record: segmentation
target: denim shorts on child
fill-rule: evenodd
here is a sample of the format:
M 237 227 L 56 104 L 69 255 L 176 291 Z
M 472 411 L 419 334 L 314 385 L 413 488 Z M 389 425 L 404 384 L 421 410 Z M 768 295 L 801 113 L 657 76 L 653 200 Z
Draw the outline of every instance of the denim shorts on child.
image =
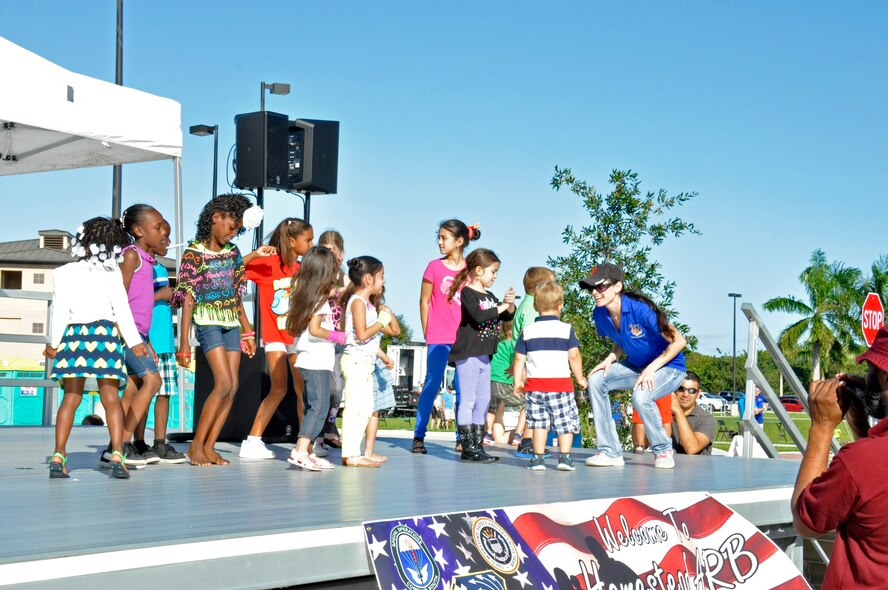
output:
M 144 356 L 136 356 L 130 348 L 126 348 L 125 363 L 128 375 L 140 378 L 144 377 L 147 373 L 159 373 L 158 367 L 153 356 L 150 351 Z M 143 340 L 147 342 L 147 337 L 143 336 Z
M 213 325 L 203 325 L 195 324 L 195 334 L 204 354 L 216 348 L 224 346 L 226 351 L 235 352 L 241 352 L 240 337 L 240 327 L 229 328 Z
M 550 425 L 557 435 L 580 432 L 579 414 L 575 399 L 574 392 L 538 392 L 526 391 L 525 395 L 526 399 L 526 412 L 527 426 L 532 429 L 539 429 L 550 430 Z

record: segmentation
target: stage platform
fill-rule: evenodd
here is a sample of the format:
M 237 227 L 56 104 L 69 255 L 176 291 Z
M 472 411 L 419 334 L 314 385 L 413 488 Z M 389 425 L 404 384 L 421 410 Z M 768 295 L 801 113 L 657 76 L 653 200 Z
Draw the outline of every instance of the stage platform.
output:
M 130 481 L 109 480 L 107 472 L 95 469 L 100 450 L 108 441 L 105 427 L 74 427 L 69 446 L 70 480 L 49 480 L 45 463 L 53 448 L 52 428 L 0 427 L 0 587 L 119 589 L 276 588 L 340 580 L 342 588 L 366 585 L 372 572 L 362 533 L 362 521 L 520 505 L 553 503 L 595 498 L 635 497 L 686 491 L 708 491 L 773 537 L 791 537 L 789 500 L 798 468 L 798 461 L 717 457 L 677 457 L 675 470 L 655 470 L 652 455 L 627 455 L 624 468 L 588 468 L 581 463 L 592 451 L 577 450 L 577 472 L 532 472 L 503 445 L 489 450 L 503 459 L 495 465 L 460 464 L 450 441 L 427 439 L 428 456 L 410 454 L 411 433 L 382 433 L 376 450 L 391 457 L 380 469 L 341 468 L 337 449 L 329 457 L 338 467 L 327 472 L 302 472 L 284 461 L 293 445 L 269 445 L 278 454 L 278 461 L 249 462 L 237 459 L 238 445 L 220 444 L 221 453 L 232 462 L 231 466 L 199 468 L 188 465 L 155 465 L 133 471 Z

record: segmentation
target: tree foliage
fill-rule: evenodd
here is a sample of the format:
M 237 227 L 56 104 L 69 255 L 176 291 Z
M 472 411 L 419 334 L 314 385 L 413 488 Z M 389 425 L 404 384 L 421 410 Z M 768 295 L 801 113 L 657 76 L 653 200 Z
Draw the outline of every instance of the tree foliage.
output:
M 642 193 L 637 172 L 613 170 L 609 176 L 610 193 L 602 194 L 584 180 L 576 178 L 571 169 L 556 167 L 551 186 L 557 191 L 567 189 L 579 197 L 589 217 L 589 224 L 578 228 L 567 226 L 562 235 L 564 243 L 570 246 L 570 254 L 563 256 L 549 257 L 548 262 L 555 272 L 565 292 L 565 303 L 561 318 L 573 326 L 580 341 L 585 371 L 589 370 L 612 349 L 609 341 L 599 336 L 591 319 L 595 301 L 578 287 L 578 282 L 598 263 L 609 262 L 618 265 L 625 271 L 625 288 L 642 292 L 656 302 L 693 346 L 696 340 L 689 333 L 689 328 L 677 321 L 677 315 L 671 307 L 675 290 L 675 281 L 666 281 L 661 271 L 661 263 L 654 257 L 654 249 L 669 238 L 677 238 L 687 234 L 701 234 L 694 225 L 678 217 L 673 210 L 698 195 L 694 191 L 670 196 L 665 189 Z M 589 443 L 588 425 L 583 421 L 584 445 Z M 581 405 L 581 416 L 588 416 L 588 401 Z
M 812 254 L 808 265 L 798 278 L 806 293 L 806 301 L 791 295 L 771 298 L 763 304 L 764 310 L 788 313 L 802 317 L 784 329 L 779 338 L 779 345 L 790 360 L 810 362 L 812 380 L 819 380 L 823 374 L 828 374 L 841 370 L 862 347 L 859 331 L 860 309 L 863 300 L 861 292 L 868 281 L 878 288 L 885 289 L 884 274 L 877 274 L 885 266 L 874 267 L 874 276 L 863 281 L 860 270 L 837 261 L 829 262 L 823 250 L 817 249 Z M 877 263 L 885 263 L 882 257 Z
M 413 331 L 402 314 L 394 314 L 400 326 L 401 330 L 400 336 L 394 337 L 384 334 L 381 340 L 381 348 L 384 352 L 390 344 L 404 344 L 413 341 Z

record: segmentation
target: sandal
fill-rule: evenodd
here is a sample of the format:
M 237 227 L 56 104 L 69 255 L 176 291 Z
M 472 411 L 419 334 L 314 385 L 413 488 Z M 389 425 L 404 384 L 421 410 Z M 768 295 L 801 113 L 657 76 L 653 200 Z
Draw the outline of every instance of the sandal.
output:
M 374 453 L 372 456 L 362 455 L 369 460 L 374 462 L 380 464 L 387 462 L 388 456 L 378 455 Z
M 338 438 L 327 438 L 325 437 L 324 441 L 327 446 L 338 449 L 342 448 L 341 440 Z
M 49 475 L 50 479 L 61 478 L 71 478 L 66 469 L 67 457 L 59 453 L 54 453 L 50 459 L 49 466 Z M 54 461 L 55 458 L 60 458 L 62 461 Z
M 287 462 L 306 471 L 319 471 L 323 468 L 313 462 L 307 453 L 305 453 L 298 455 L 291 453 L 287 460 Z
M 358 457 L 343 458 L 341 463 L 345 466 L 350 467 L 377 468 L 381 465 L 365 457 L 361 456 L 356 456 Z
M 334 469 L 335 466 L 329 461 L 323 458 L 317 456 L 317 454 L 311 453 L 308 458 L 314 465 L 323 470 L 327 470 Z
M 412 448 L 412 453 L 417 454 L 427 454 L 427 449 L 424 444 L 424 439 L 415 437 L 414 436 Z
M 118 451 L 112 451 L 112 457 L 116 456 L 120 458 L 120 461 L 111 461 L 110 464 L 112 478 L 121 479 L 129 479 L 130 475 L 125 465 L 125 458 L 123 454 Z

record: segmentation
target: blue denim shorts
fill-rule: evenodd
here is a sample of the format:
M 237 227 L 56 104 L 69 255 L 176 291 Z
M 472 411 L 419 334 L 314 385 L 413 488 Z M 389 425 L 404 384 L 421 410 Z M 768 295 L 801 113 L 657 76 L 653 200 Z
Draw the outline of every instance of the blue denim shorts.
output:
M 220 326 L 210 325 L 206 326 L 194 324 L 195 334 L 204 354 L 216 348 L 224 346 L 226 351 L 235 352 L 241 352 L 240 339 L 240 327 L 226 328 Z
M 130 348 L 127 348 L 125 355 L 125 364 L 128 375 L 140 378 L 144 377 L 147 373 L 159 373 L 159 370 L 152 354 L 140 357 L 135 355 Z M 147 341 L 147 338 L 143 337 L 143 340 Z

